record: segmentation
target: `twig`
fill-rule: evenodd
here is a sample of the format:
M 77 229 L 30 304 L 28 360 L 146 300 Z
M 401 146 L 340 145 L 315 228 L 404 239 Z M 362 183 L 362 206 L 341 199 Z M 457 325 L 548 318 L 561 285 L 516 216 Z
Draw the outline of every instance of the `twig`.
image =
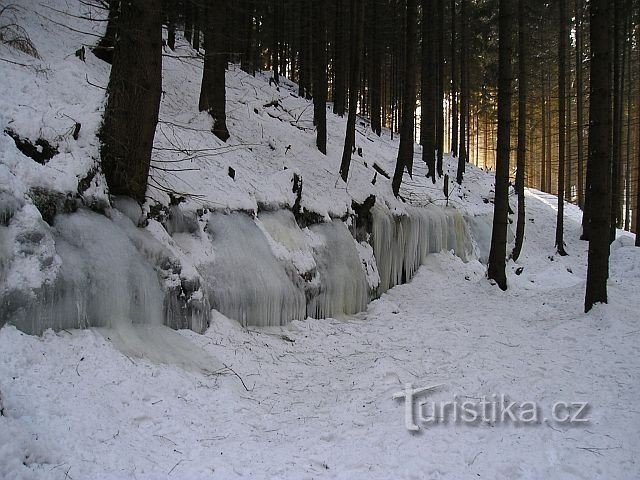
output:
M 243 386 L 247 392 L 252 392 L 255 387 L 255 383 L 251 390 L 248 388 L 245 383 L 241 376 L 230 367 L 225 364 L 223 364 L 225 367 L 226 368 L 234 374 L 241 382 Z

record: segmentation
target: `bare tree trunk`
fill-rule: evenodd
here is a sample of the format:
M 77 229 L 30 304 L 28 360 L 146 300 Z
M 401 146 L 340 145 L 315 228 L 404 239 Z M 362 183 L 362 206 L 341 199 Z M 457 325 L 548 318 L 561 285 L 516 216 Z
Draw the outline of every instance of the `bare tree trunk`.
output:
M 460 112 L 460 125 L 459 154 L 457 170 L 457 183 L 462 184 L 464 174 L 466 167 L 467 158 L 466 143 L 467 140 L 466 135 L 466 126 L 467 104 L 468 100 L 467 95 L 467 77 L 466 73 L 467 69 L 466 55 L 467 43 L 467 20 L 466 5 L 468 0 L 461 0 L 461 10 L 460 14 L 461 20 L 461 32 L 462 36 L 461 43 L 461 69 L 460 73 L 461 81 Z
M 526 219 L 525 210 L 525 192 L 526 142 L 527 100 L 527 59 L 526 44 L 528 33 L 526 26 L 524 0 L 518 0 L 518 90 L 518 128 L 517 151 L 517 166 L 515 186 L 518 199 L 518 211 L 515 244 L 512 254 L 514 262 L 519 258 L 523 245 Z
M 567 256 L 564 246 L 564 208 L 565 174 L 566 132 L 566 70 L 567 48 L 567 39 L 568 33 L 567 28 L 568 18 L 566 4 L 566 0 L 559 0 L 558 4 L 560 12 L 559 19 L 558 68 L 558 122 L 559 130 L 558 153 L 558 161 L 557 204 L 558 204 L 555 241 L 557 253 L 562 256 Z
M 510 151 L 511 112 L 512 82 L 512 69 L 511 65 L 512 53 L 512 26 L 513 22 L 512 5 L 512 0 L 499 0 L 499 64 L 498 93 L 498 137 L 494 213 L 490 254 L 488 268 L 488 278 L 494 280 L 502 290 L 507 290 L 506 264 L 507 230 L 509 204 L 508 200 Z
M 118 20 L 120 8 L 120 0 L 111 0 L 108 2 L 109 8 L 107 25 L 105 33 L 96 46 L 92 50 L 95 56 L 104 61 L 111 64 L 113 60 L 114 49 L 118 31 Z
M 458 72 L 456 63 L 456 59 L 458 54 L 456 47 L 456 28 L 457 24 L 456 13 L 456 0 L 451 0 L 451 82 L 452 104 L 452 127 L 451 150 L 454 157 L 458 156 L 458 102 L 457 87 L 458 89 L 457 78 Z
M 213 119 L 212 132 L 220 139 L 226 143 L 230 136 L 226 123 L 226 98 L 225 73 L 227 62 L 225 52 L 225 24 L 226 0 L 219 0 L 220 9 L 209 5 L 201 10 L 201 17 L 204 21 L 205 29 L 205 47 L 204 68 L 199 103 L 199 110 L 208 112 Z
M 406 0 L 406 35 L 405 48 L 406 54 L 404 78 L 404 90 L 403 95 L 401 135 L 397 161 L 392 183 L 392 188 L 395 196 L 398 196 L 405 168 L 411 177 L 413 162 L 414 130 L 414 117 L 416 108 L 416 66 L 417 32 L 417 0 Z
M 357 101 L 359 89 L 360 77 L 360 62 L 363 39 L 364 7 L 364 0 L 351 0 L 351 48 L 350 71 L 349 106 L 349 111 L 340 171 L 341 177 L 346 184 L 348 177 L 352 153 L 355 146 L 355 128 L 357 112 Z
M 102 166 L 111 195 L 128 195 L 143 204 L 145 198 L 153 144 L 158 117 L 162 86 L 162 0 L 130 0 L 122 3 L 118 23 L 118 39 L 115 45 L 112 67 L 107 91 L 108 97 L 100 133 Z
M 326 155 L 327 151 L 327 137 L 326 114 L 327 88 L 326 18 L 325 13 L 326 6 L 323 0 L 312 0 L 313 4 L 313 14 L 314 18 L 313 27 L 313 68 L 314 76 L 313 83 L 314 117 L 317 133 L 316 145 L 319 151 Z
M 428 21 L 434 17 L 434 0 L 422 0 L 422 19 L 421 23 L 422 45 L 421 91 L 421 126 L 422 160 L 427 164 L 427 178 L 432 178 L 432 183 L 436 184 L 436 111 L 437 98 L 435 72 L 436 68 L 434 43 L 435 39 L 434 30 Z
M 585 312 L 589 312 L 595 303 L 607 303 L 607 284 L 609 264 L 609 234 L 611 218 L 611 193 L 610 189 L 611 175 L 611 86 L 610 15 L 608 0 L 590 0 L 591 32 L 591 67 L 589 149 L 587 201 L 598 208 L 592 208 L 589 217 L 589 245 L 587 279 L 585 299 Z
M 444 0 L 437 0 L 437 20 L 435 21 L 437 34 L 437 56 L 438 60 L 437 67 L 437 99 L 435 111 L 436 117 L 436 135 L 437 157 L 436 171 L 439 177 L 443 176 L 444 133 L 444 110 L 443 106 L 444 98 L 444 70 L 445 66 L 444 55 Z
M 584 164 L 584 149 L 583 145 L 584 133 L 584 117 L 583 108 L 584 104 L 583 95 L 584 91 L 582 62 L 583 58 L 583 37 L 582 33 L 583 27 L 583 0 L 575 0 L 576 18 L 576 86 L 577 96 L 576 100 L 577 142 L 577 166 L 578 170 L 577 189 L 578 205 L 583 209 L 585 208 L 584 201 L 584 187 L 585 183 Z

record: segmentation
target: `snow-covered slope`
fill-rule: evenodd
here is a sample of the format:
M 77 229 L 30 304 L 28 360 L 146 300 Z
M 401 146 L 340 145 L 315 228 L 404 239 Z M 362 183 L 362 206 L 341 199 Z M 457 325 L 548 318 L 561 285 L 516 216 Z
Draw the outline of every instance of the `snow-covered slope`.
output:
M 9 10 L 5 21 L 13 20 L 25 28 L 39 54 L 38 59 L 4 45 L 0 49 L 13 63 L 0 62 L 0 72 L 9 80 L 0 86 L 0 129 L 33 142 L 44 140 L 59 152 L 46 162 L 38 162 L 22 153 L 9 134 L 0 135 L 0 188 L 5 220 L 0 227 L 0 248 L 7 252 L 0 268 L 0 298 L 6 306 L 0 324 L 9 321 L 30 332 L 105 324 L 125 318 L 158 317 L 145 299 L 157 295 L 155 282 L 148 278 L 129 307 L 95 315 L 86 304 L 127 304 L 119 290 L 105 287 L 99 271 L 132 280 L 127 268 L 133 259 L 109 263 L 110 269 L 98 268 L 92 256 L 103 249 L 106 253 L 126 237 L 141 256 L 142 268 L 155 268 L 162 282 L 164 323 L 173 327 L 206 328 L 209 305 L 244 324 L 278 325 L 310 315 L 321 316 L 357 312 L 390 287 L 410 279 L 427 254 L 449 248 L 465 259 L 471 252 L 470 232 L 476 239 L 480 257 L 488 248 L 491 207 L 490 176 L 470 167 L 464 187 L 453 186 L 449 203 L 444 197 L 442 179 L 435 185 L 427 181 L 417 145 L 415 176 L 405 178 L 401 201 L 392 195 L 390 180 L 376 171 L 393 172 L 399 140 L 386 131 L 378 138 L 363 119 L 358 121 L 355 152 L 347 185 L 338 176 L 346 120 L 328 112 L 328 156 L 316 151 L 311 102 L 297 97 L 295 85 L 285 79 L 276 87 L 263 72 L 253 77 L 231 64 L 227 75 L 228 123 L 232 136 L 225 145 L 211 133 L 211 116 L 197 111 L 203 59 L 182 40 L 174 53 L 166 49 L 163 61 L 163 97 L 154 146 L 147 199 L 142 211 L 127 199 L 110 198 L 100 169 L 97 136 L 110 69 L 89 51 L 105 23 L 81 19 L 98 18 L 105 13 L 82 2 L 29 1 Z M 261 217 L 286 208 L 298 216 L 291 233 L 305 239 L 302 246 L 291 251 L 260 230 Z M 344 222 L 358 241 L 318 234 L 320 227 L 307 226 L 334 221 Z M 351 265 L 351 277 L 360 279 L 346 302 L 339 274 L 330 274 L 331 264 Z M 69 232 L 66 216 L 80 209 L 84 220 Z M 113 235 L 77 235 L 80 230 L 104 230 L 105 225 L 113 227 Z M 314 261 L 300 269 L 295 260 L 303 250 Z M 251 236 L 253 245 L 235 243 L 232 235 Z M 375 207 L 371 212 L 359 206 L 375 196 Z M 452 175 L 456 162 L 447 157 L 446 170 Z M 221 241 L 227 230 L 236 228 L 226 243 Z M 74 236 L 73 252 L 63 247 Z M 131 290 L 132 282 L 123 281 L 121 288 Z M 47 312 L 52 301 L 61 307 Z M 277 228 L 283 232 L 291 226 L 285 223 Z M 83 248 L 83 238 L 93 244 Z M 360 258 L 360 264 L 344 260 Z
M 109 199 L 98 165 L 98 129 L 109 69 L 88 51 L 84 63 L 73 52 L 91 44 L 104 26 L 55 11 L 89 15 L 88 7 L 76 0 L 23 0 L 13 14 L 30 35 L 41 56 L 37 60 L 0 44 L 0 57 L 32 68 L 0 61 L 0 127 L 34 140 L 42 136 L 61 151 L 44 166 L 21 154 L 10 137 L 0 133 L 0 288 L 24 293 L 60 280 L 64 297 L 46 297 L 58 308 L 62 298 L 69 309 L 45 311 L 53 318 L 117 313 L 121 320 L 108 329 L 46 331 L 42 337 L 28 336 L 11 326 L 0 328 L 0 479 L 321 478 L 368 479 L 409 478 L 575 479 L 584 478 L 632 479 L 640 476 L 636 453 L 640 440 L 640 419 L 633 405 L 640 394 L 637 348 L 640 275 L 640 255 L 628 235 L 613 244 L 609 304 L 582 315 L 587 245 L 579 240 L 579 210 L 567 206 L 567 257 L 557 257 L 554 247 L 555 199 L 539 192 L 528 191 L 526 241 L 521 259 L 508 264 L 509 290 L 504 293 L 486 281 L 484 264 L 490 234 L 492 175 L 471 167 L 461 188 L 453 185 L 448 211 L 441 184 L 427 182 L 417 146 L 414 179 L 405 176 L 401 202 L 392 197 L 389 180 L 375 173 L 373 163 L 392 173 L 398 144 L 386 131 L 379 139 L 359 120 L 352 174 L 347 186 L 337 177 L 345 120 L 328 114 L 328 156 L 316 152 L 310 105 L 285 80 L 277 90 L 264 75 L 250 77 L 231 64 L 227 76 L 230 140 L 224 146 L 210 133 L 211 119 L 196 110 L 202 61 L 180 40 L 176 52 L 165 51 L 163 97 L 148 201 L 143 210 L 126 199 Z M 537 401 L 545 410 L 558 401 L 589 401 L 591 422 L 577 427 L 548 422 L 526 427 L 492 423 L 430 426 L 415 436 L 404 429 L 404 405 L 391 397 L 409 382 L 416 387 L 442 385 L 428 400 L 451 400 L 505 394 L 517 401 Z M 259 328 L 242 326 L 209 306 L 230 312 L 249 298 L 293 318 L 320 311 L 337 318 L 296 320 L 286 326 Z M 319 224 L 302 229 L 289 210 L 297 198 L 292 190 L 294 173 L 303 181 L 301 204 Z M 377 200 L 369 231 L 353 215 L 353 200 L 360 204 L 373 193 Z M 207 330 L 203 334 L 159 328 L 158 315 L 170 316 L 173 327 Z M 167 186 L 186 195 L 180 206 L 169 205 Z M 36 316 L 21 299 L 15 314 L 31 322 Z M 384 291 L 404 279 L 403 272 L 416 272 L 412 282 Z M 353 315 L 369 298 L 380 295 L 364 312 Z M 446 170 L 453 175 L 456 161 L 446 157 Z M 158 313 L 157 295 L 164 294 L 163 313 Z M 60 209 L 43 213 L 47 201 Z M 77 140 L 73 136 L 76 121 L 82 125 Z M 139 317 L 147 325 L 131 325 Z M 233 276 L 234 264 L 244 270 Z

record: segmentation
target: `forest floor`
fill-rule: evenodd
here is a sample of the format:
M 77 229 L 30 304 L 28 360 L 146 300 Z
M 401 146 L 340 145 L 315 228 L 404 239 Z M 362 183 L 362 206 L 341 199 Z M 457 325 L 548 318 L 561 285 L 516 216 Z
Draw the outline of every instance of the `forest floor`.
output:
M 49 332 L 42 338 L 27 336 L 8 326 L 0 331 L 0 389 L 5 414 L 0 419 L 0 477 L 61 479 L 260 478 L 353 478 L 630 479 L 640 476 L 636 453 L 640 440 L 640 412 L 636 404 L 640 393 L 639 320 L 640 252 L 626 236 L 613 243 L 609 304 L 582 314 L 587 243 L 579 241 L 575 209 L 570 207 L 567 222 L 567 258 L 555 257 L 552 245 L 554 218 L 553 197 L 529 192 L 527 234 L 520 275 L 510 272 L 510 289 L 503 293 L 484 278 L 485 267 L 475 260 L 465 263 L 448 253 L 433 255 L 410 283 L 392 289 L 360 315 L 338 319 L 297 321 L 284 328 L 246 329 L 218 314 L 203 337 L 185 330 L 180 333 L 229 368 L 221 372 L 205 372 L 209 365 L 182 366 L 128 358 L 96 331 Z M 414 388 L 439 386 L 421 399 L 438 402 L 506 395 L 510 400 L 536 402 L 542 414 L 536 424 L 494 421 L 420 424 L 418 433 L 405 429 L 405 403 L 392 397 L 410 383 Z M 548 415 L 554 402 L 588 402 L 587 423 L 567 424 L 554 421 Z

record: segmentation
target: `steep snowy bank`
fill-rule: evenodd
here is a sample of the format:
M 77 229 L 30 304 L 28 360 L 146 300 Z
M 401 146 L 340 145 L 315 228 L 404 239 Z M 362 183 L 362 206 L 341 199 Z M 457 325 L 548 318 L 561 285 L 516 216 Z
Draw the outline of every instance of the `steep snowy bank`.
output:
M 210 132 L 211 118 L 196 109 L 203 60 L 185 43 L 179 41 L 176 53 L 166 50 L 163 62 L 163 99 L 155 140 L 147 202 L 142 209 L 126 199 L 110 198 L 99 166 L 96 133 L 104 103 L 104 91 L 96 87 L 108 83 L 109 68 L 87 49 L 85 61 L 69 53 L 92 43 L 105 24 L 80 18 L 99 18 L 105 12 L 80 2 L 26 0 L 12 14 L 31 37 L 40 54 L 39 60 L 2 45 L 2 53 L 31 67 L 0 63 L 0 74 L 11 81 L 0 84 L 0 127 L 34 143 L 47 141 L 59 152 L 45 163 L 27 157 L 9 135 L 0 135 L 0 280 L 1 324 L 10 322 L 29 332 L 40 333 L 50 326 L 57 329 L 107 325 L 117 322 L 163 324 L 176 328 L 207 329 L 210 305 L 246 325 L 282 325 L 294 319 L 356 313 L 389 288 L 409 280 L 430 253 L 451 249 L 464 259 L 471 253 L 471 239 L 460 213 L 473 218 L 489 181 L 482 172 L 469 168 L 468 181 L 480 180 L 474 188 L 452 186 L 452 202 L 460 211 L 445 207 L 441 183 L 433 186 L 424 179 L 424 166 L 416 165 L 416 177 L 406 180 L 402 193 L 407 203 L 392 196 L 389 180 L 377 172 L 393 170 L 398 144 L 386 130 L 379 138 L 360 120 L 352 169 L 348 185 L 337 177 L 346 121 L 329 113 L 328 156 L 315 150 L 311 102 L 297 97 L 297 87 L 284 78 L 278 88 L 263 74 L 252 77 L 230 64 L 227 79 L 230 140 L 224 145 Z M 455 168 L 455 160 L 447 159 L 446 169 Z M 490 204 L 478 210 L 486 218 Z M 108 278 L 120 279 L 109 286 Z

